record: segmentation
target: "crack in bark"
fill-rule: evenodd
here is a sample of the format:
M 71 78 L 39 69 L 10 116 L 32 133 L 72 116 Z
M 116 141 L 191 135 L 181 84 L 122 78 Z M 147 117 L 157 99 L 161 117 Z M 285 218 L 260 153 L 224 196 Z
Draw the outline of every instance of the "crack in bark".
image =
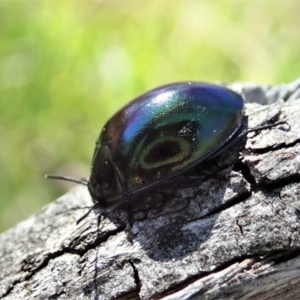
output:
M 135 283 L 137 287 L 137 292 L 136 290 L 138 297 L 138 299 L 141 299 L 139 295 L 141 288 L 141 280 L 140 280 L 138 271 L 135 265 L 134 264 L 134 260 L 130 259 L 132 260 L 129 260 L 128 262 L 131 266 L 133 268 L 134 278 Z
M 240 218 L 239 216 L 236 220 L 236 224 L 238 227 L 242 236 L 244 236 L 243 226 L 239 224 L 239 220 Z
M 266 263 L 267 264 L 272 263 L 275 265 L 280 264 L 300 256 L 300 249 L 298 248 L 299 249 L 287 250 L 289 251 L 283 250 L 281 250 L 275 251 L 267 256 L 266 256 L 264 260 L 262 260 L 262 263 Z
M 292 174 L 286 177 L 280 178 L 276 180 L 269 181 L 262 179 L 260 183 L 258 185 L 259 190 L 266 192 L 269 191 L 276 190 L 288 185 L 295 183 L 299 183 L 300 181 L 300 174 L 296 173 L 297 174 Z
M 274 144 L 274 145 L 262 148 L 252 148 L 250 147 L 246 149 L 246 151 L 249 150 L 254 154 L 265 154 L 271 152 L 272 152 L 283 149 L 287 149 L 291 148 L 295 146 L 299 143 L 300 143 L 300 139 L 296 139 L 296 140 L 290 143 L 284 143 Z

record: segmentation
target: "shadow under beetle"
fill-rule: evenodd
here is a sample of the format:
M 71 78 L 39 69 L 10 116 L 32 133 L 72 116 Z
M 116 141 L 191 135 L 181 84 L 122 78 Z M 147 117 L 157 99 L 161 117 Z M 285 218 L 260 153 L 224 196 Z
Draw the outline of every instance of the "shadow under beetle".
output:
M 183 82 L 165 85 L 152 90 L 136 98 L 113 116 L 104 126 L 97 141 L 93 157 L 91 174 L 89 180 L 78 180 L 58 175 L 48 175 L 49 178 L 66 180 L 87 185 L 88 189 L 95 204 L 102 208 L 126 206 L 130 214 L 130 206 L 135 205 L 135 195 L 146 191 L 153 187 L 181 174 L 194 166 L 227 150 L 236 139 L 244 136 L 249 132 L 269 128 L 286 122 L 281 122 L 246 130 L 241 130 L 244 118 L 244 102 L 241 95 L 231 90 L 221 86 L 197 82 Z

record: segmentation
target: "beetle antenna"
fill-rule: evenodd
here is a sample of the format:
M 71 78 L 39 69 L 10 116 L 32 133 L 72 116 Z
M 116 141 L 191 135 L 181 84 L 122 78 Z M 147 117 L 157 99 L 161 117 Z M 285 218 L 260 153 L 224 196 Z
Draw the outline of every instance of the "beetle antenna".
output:
M 61 175 L 51 174 L 47 174 L 46 173 L 45 178 L 50 179 L 61 180 L 75 183 L 87 186 L 88 184 L 88 180 L 84 178 L 82 179 L 78 179 L 67 176 Z
M 267 129 L 280 125 L 286 125 L 290 127 L 290 126 L 287 121 L 280 121 L 272 124 L 261 125 L 257 125 L 259 126 L 253 128 L 247 129 L 247 133 L 252 132 L 254 132 L 260 130 Z

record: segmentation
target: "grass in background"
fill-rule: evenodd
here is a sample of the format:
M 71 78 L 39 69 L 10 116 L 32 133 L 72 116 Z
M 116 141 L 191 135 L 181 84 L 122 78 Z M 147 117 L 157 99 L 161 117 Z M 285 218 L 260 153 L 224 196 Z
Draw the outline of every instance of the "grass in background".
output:
M 299 33 L 300 21 L 298 15 L 300 4 L 295 1 L 264 0 L 245 1 L 239 0 L 225 1 L 158 1 L 108 1 L 59 1 L 1 0 L 0 5 L 0 132 L 1 136 L 0 155 L 0 231 L 3 231 L 64 193 L 70 186 L 43 179 L 44 173 L 61 173 L 77 177 L 89 176 L 90 163 L 96 139 L 105 121 L 124 104 L 137 95 L 149 89 L 169 82 L 185 80 L 196 80 L 217 82 L 248 81 L 273 84 L 291 81 L 299 76 L 300 64 L 299 53 L 300 37 Z

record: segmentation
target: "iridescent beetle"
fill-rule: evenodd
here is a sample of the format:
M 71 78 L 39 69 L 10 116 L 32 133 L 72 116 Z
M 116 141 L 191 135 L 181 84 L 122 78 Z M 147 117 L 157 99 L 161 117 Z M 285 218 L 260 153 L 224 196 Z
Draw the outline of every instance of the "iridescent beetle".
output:
M 154 186 L 180 174 L 200 163 L 221 153 L 225 146 L 241 135 L 241 131 L 244 115 L 244 102 L 241 95 L 227 88 L 211 84 L 195 82 L 183 82 L 166 85 L 152 90 L 136 98 L 113 116 L 103 128 L 97 141 L 92 163 L 91 175 L 89 181 L 77 180 L 62 176 L 51 175 L 47 177 L 72 181 L 87 185 L 93 201 L 103 208 L 116 206 L 129 197 L 134 206 L 134 195 L 147 190 Z M 270 128 L 279 123 L 245 131 L 242 134 L 259 129 Z

